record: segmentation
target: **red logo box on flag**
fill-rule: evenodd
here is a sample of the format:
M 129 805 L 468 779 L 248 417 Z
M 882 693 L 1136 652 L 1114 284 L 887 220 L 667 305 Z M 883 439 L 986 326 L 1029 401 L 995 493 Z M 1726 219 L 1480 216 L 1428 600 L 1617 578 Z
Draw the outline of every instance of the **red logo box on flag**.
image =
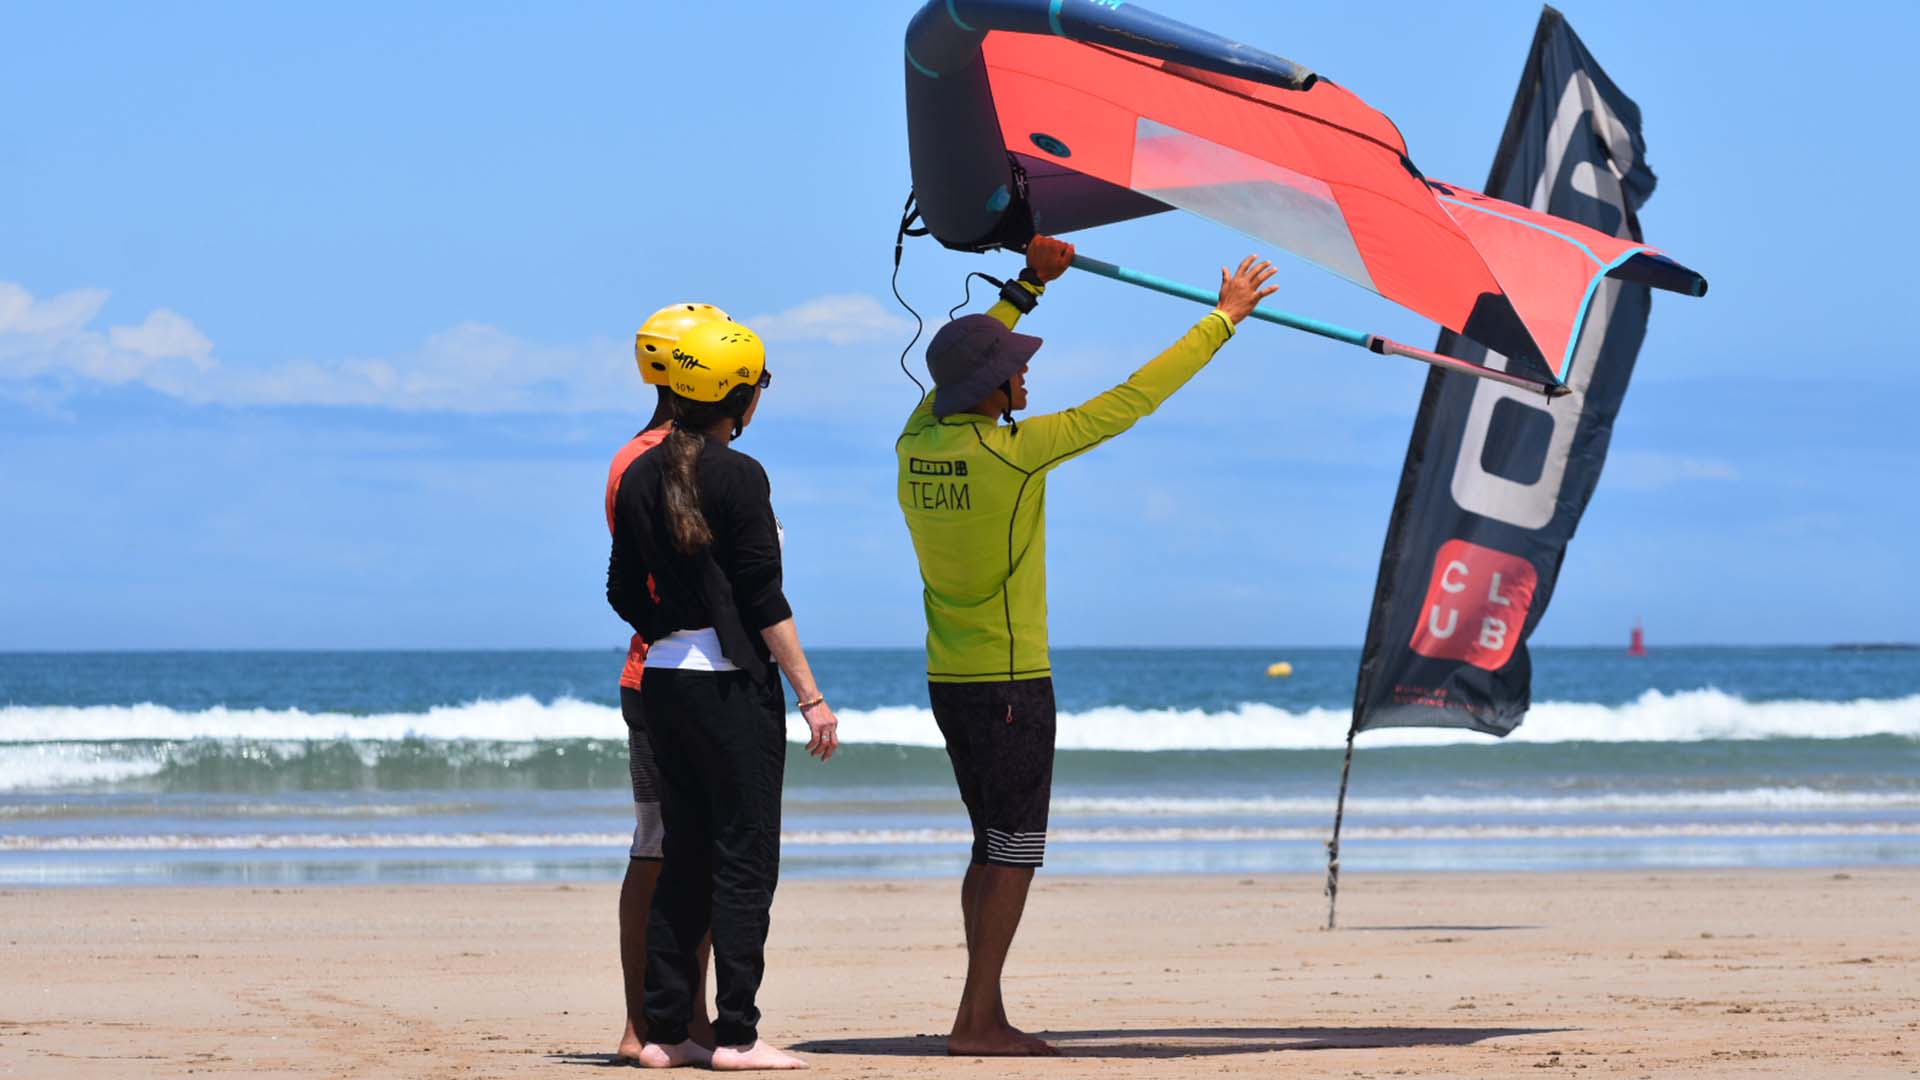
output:
M 1455 538 L 1443 544 L 1437 553 L 1421 619 L 1411 640 L 1412 651 L 1430 658 L 1458 660 L 1489 671 L 1504 667 L 1517 647 L 1538 582 L 1538 574 L 1529 560 Z

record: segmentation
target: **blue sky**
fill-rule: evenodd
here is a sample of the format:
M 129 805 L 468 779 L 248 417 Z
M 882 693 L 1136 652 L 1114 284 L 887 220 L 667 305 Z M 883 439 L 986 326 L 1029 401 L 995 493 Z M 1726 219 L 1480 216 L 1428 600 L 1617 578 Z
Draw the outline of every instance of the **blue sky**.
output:
M 788 587 L 809 643 L 912 646 L 921 633 L 918 579 L 893 499 L 891 441 L 915 393 L 894 365 L 912 325 L 887 294 L 891 233 L 907 184 L 899 41 L 913 4 L 16 6 L 0 55 L 0 355 L 0 649 L 259 647 L 614 647 L 623 629 L 603 603 L 605 463 L 651 406 L 630 364 L 631 332 L 654 307 L 689 298 L 719 303 L 769 337 L 777 382 L 743 448 L 767 463 L 788 535 Z M 1910 50 L 1920 19 L 1908 5 L 1861 6 L 1843 19 L 1777 5 L 1565 4 L 1571 24 L 1641 109 L 1658 190 L 1642 215 L 1649 238 L 1712 278 L 1705 302 L 1660 296 L 1604 474 L 1536 643 L 1615 643 L 1642 616 L 1654 644 L 1920 639 L 1920 577 L 1912 569 L 1920 461 L 1907 420 L 1919 381 L 1910 344 Z M 1262 325 L 1243 332 L 1195 383 L 1134 432 L 1054 475 L 1049 496 L 1053 628 L 1056 644 L 1356 644 L 1363 634 L 1379 547 L 1425 370 Z M 1335 78 L 1396 119 L 1425 173 L 1476 187 L 1484 180 L 1538 11 L 1532 3 L 1315 5 L 1162 1 L 1158 10 L 1285 55 Z M 1025 326 L 1050 340 L 1030 380 L 1036 408 L 1068 406 L 1116 381 L 1192 322 L 1192 305 L 1070 275 Z M 1203 283 L 1252 243 L 1180 214 L 1074 237 L 1086 253 Z M 1280 305 L 1424 344 L 1432 326 L 1307 265 L 1283 257 Z M 925 240 L 909 249 L 902 288 L 925 314 L 954 304 L 965 269 L 1008 272 L 1013 258 L 953 256 Z

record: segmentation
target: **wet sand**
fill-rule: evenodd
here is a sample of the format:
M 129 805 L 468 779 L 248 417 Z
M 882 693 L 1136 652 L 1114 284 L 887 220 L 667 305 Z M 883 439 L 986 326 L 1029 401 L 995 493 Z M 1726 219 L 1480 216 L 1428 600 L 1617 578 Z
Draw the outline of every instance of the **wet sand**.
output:
M 1067 1059 L 1010 1063 L 944 1057 L 942 1040 L 963 972 L 955 882 L 792 882 L 781 887 L 763 997 L 765 1036 L 802 1052 L 824 1076 L 1528 1076 L 1549 1068 L 1607 1076 L 1920 1076 L 1920 870 L 1878 870 L 1383 876 L 1348 874 L 1341 899 L 1342 929 L 1328 934 L 1317 876 L 1040 879 L 1006 981 L 1014 1020 L 1057 1039 Z M 608 1064 L 621 1021 L 612 882 L 600 885 L 14 890 L 0 894 L 0 1076 L 69 1077 L 287 1075 L 373 1077 L 593 1077 Z

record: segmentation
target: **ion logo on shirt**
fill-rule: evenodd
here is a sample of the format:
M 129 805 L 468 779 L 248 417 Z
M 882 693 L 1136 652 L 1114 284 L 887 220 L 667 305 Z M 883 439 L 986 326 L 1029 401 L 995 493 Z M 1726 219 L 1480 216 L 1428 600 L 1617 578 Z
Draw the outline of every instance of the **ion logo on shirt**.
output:
M 971 510 L 970 490 L 968 483 L 949 480 L 908 480 L 908 502 L 914 507 L 924 510 Z M 966 461 L 929 460 L 910 456 L 907 469 L 911 475 L 929 477 L 967 477 Z
M 962 460 L 954 461 L 931 460 L 909 457 L 909 472 L 915 475 L 944 477 L 949 476 L 964 477 L 968 475 L 967 463 Z

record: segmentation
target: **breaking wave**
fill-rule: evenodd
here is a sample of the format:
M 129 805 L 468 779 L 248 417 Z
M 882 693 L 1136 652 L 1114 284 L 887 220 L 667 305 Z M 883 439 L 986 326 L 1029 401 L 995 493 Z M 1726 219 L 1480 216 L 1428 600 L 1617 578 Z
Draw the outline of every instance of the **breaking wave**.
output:
M 310 833 L 218 835 L 168 834 L 160 835 L 0 836 L 0 852 L 407 850 L 566 848 L 622 850 L 631 839 L 627 834 L 592 832 L 542 833 L 479 832 L 471 833 Z M 1344 831 L 1343 839 L 1365 841 L 1594 839 L 1750 837 L 1837 837 L 1910 836 L 1920 832 L 1920 825 L 1899 822 L 1716 823 L 1410 826 L 1355 826 Z M 1259 841 L 1325 842 L 1327 829 L 1320 825 L 1305 827 L 1236 827 L 1230 826 L 1059 828 L 1049 831 L 1049 844 L 1142 844 Z M 962 845 L 972 842 L 972 833 L 958 829 L 830 829 L 783 832 L 782 844 L 800 847 L 840 847 Z
M 218 707 L 189 712 L 152 704 L 125 706 L 8 706 L 0 709 L 0 744 L 102 741 L 222 739 L 289 740 L 468 740 L 514 742 L 620 737 L 625 729 L 617 709 L 569 698 L 546 702 L 521 696 L 434 707 L 422 712 L 360 714 Z M 1771 738 L 1850 738 L 1877 734 L 1920 738 L 1920 694 L 1894 699 L 1750 701 L 1714 689 L 1672 693 L 1650 691 L 1624 705 L 1548 701 L 1536 705 L 1509 743 L 1687 741 Z M 1060 749 L 1125 750 L 1317 749 L 1342 746 L 1349 717 L 1345 709 L 1321 708 L 1290 710 L 1264 703 L 1246 703 L 1230 710 L 1102 708 L 1060 714 Z M 920 705 L 904 705 L 840 713 L 846 743 L 940 746 L 930 710 Z M 1420 746 L 1487 741 L 1485 736 L 1453 729 L 1394 729 L 1366 733 L 1364 746 Z M 789 734 L 798 742 L 804 728 L 797 716 L 789 716 Z

